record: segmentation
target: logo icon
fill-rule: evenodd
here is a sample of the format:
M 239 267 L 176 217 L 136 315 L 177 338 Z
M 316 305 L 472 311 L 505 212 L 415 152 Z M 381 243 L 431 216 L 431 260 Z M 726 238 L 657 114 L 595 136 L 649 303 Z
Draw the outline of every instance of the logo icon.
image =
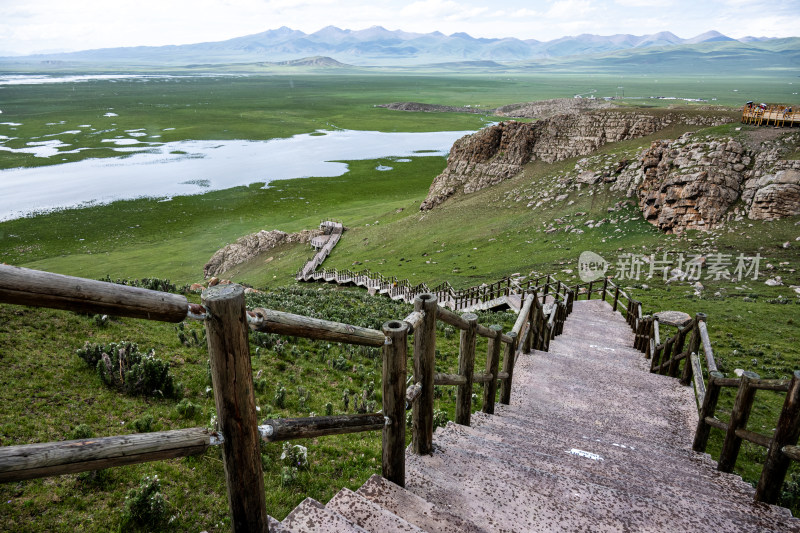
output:
M 580 279 L 584 282 L 591 282 L 602 278 L 609 268 L 609 264 L 603 257 L 596 253 L 589 251 L 585 251 L 580 254 L 578 266 Z

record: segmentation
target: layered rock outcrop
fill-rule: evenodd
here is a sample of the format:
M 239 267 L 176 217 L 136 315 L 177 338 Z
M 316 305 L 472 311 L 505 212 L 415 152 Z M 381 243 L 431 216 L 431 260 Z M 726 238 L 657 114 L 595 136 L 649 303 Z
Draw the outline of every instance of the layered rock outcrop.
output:
M 215 253 L 204 267 L 204 274 L 205 278 L 216 276 L 265 252 L 282 244 L 307 243 L 313 238 L 323 234 L 323 230 L 304 230 L 298 233 L 288 233 L 278 230 L 267 231 L 263 230 L 240 238 L 233 243 L 227 245 Z
M 421 211 L 434 208 L 458 192 L 469 193 L 483 189 L 519 174 L 526 163 L 538 160 L 553 162 L 591 153 L 608 142 L 616 142 L 652 134 L 676 122 L 707 126 L 730 122 L 733 118 L 723 115 L 713 116 L 697 115 L 689 116 L 673 112 L 654 114 L 640 112 L 598 111 L 589 113 L 560 115 L 532 123 L 523 123 L 515 121 L 502 122 L 460 139 L 451 148 L 446 169 L 433 181 L 428 195 L 421 205 Z
M 637 197 L 644 218 L 667 233 L 680 233 L 688 229 L 711 229 L 729 218 L 746 216 L 758 220 L 770 220 L 800 214 L 800 161 L 781 159 L 781 141 L 764 145 L 753 151 L 732 138 L 712 139 L 695 139 L 692 134 L 687 134 L 676 140 L 657 140 L 619 175 L 612 189 L 623 190 L 630 197 Z

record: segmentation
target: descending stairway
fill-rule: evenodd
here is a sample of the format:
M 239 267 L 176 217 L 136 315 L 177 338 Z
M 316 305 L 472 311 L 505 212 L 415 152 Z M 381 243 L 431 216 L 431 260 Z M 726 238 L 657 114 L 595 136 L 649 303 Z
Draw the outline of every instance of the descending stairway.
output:
M 576 302 L 562 335 L 552 340 L 549 351 L 521 354 L 515 369 L 511 406 L 497 405 L 495 415 L 473 414 L 471 427 L 449 424 L 434 433 L 435 452 L 428 456 L 406 455 L 406 489 L 373 475 L 356 493 L 344 488 L 326 505 L 307 498 L 281 522 L 273 521 L 271 530 L 281 532 L 495 532 L 605 531 L 648 532 L 800 532 L 800 522 L 784 508 L 753 502 L 754 489 L 735 475 L 720 473 L 711 457 L 691 451 L 691 441 L 697 418 L 692 391 L 669 377 L 651 374 L 641 353 L 632 348 L 633 335 L 623 318 L 602 300 Z

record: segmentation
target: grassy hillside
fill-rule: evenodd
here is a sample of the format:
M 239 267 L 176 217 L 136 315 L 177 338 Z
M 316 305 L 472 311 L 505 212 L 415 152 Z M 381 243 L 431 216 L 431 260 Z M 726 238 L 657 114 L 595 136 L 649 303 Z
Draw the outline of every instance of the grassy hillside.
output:
M 164 201 L 142 199 L 0 223 L 0 261 L 91 278 L 160 277 L 182 284 L 201 280 L 203 265 L 216 249 L 244 234 L 264 229 L 295 231 L 316 226 L 324 217 L 342 220 L 349 228 L 325 266 L 363 268 L 430 284 L 449 279 L 457 287 L 492 281 L 510 273 L 556 272 L 563 281 L 576 282 L 578 255 L 587 249 L 600 254 L 616 266 L 624 254 L 761 254 L 762 275 L 758 280 L 726 281 L 702 278 L 704 289 L 697 295 L 689 282 L 665 283 L 657 277 L 623 280 L 631 294 L 644 302 L 645 313 L 668 309 L 708 313 L 710 333 L 721 369 L 730 375 L 736 367 L 755 371 L 765 378 L 782 378 L 800 366 L 798 299 L 789 285 L 798 285 L 798 217 L 774 222 L 737 221 L 711 233 L 692 232 L 682 237 L 664 235 L 644 221 L 634 205 L 619 205 L 625 198 L 605 185 L 567 192 L 559 182 L 579 161 L 529 165 L 523 174 L 488 190 L 454 198 L 427 214 L 417 210 L 433 178 L 446 166 L 443 157 L 417 157 L 408 162 L 388 160 L 350 162 L 350 171 L 342 177 L 278 181 L 266 190 L 257 185 Z M 85 431 L 98 436 L 132 432 L 152 416 L 151 430 L 205 425 L 213 412 L 213 400 L 208 394 L 207 361 L 200 324 L 177 326 L 4 305 L 0 309 L 0 445 L 67 439 Z M 79 528 L 97 532 L 121 528 L 125 495 L 147 475 L 158 474 L 167 505 L 163 530 L 225 530 L 228 524 L 220 452 L 212 450 L 200 457 L 119 468 L 96 475 L 72 475 L 0 486 L 5 530 L 25 531 Z M 343 395 L 347 392 L 349 413 L 357 395 L 379 389 L 379 360 L 375 352 L 254 334 L 250 339 L 261 415 L 298 416 L 345 411 Z M 277 248 L 225 275 L 266 290 L 268 294 L 250 297 L 249 303 L 373 327 L 408 313 L 409 307 L 355 290 L 339 290 L 319 285 L 297 286 L 292 276 L 312 250 L 306 245 Z M 341 486 L 355 488 L 380 467 L 378 433 L 308 440 L 309 466 L 294 479 L 282 478 L 281 446 L 264 446 L 263 453 L 269 512 L 280 519 L 306 495 L 325 501 Z M 169 362 L 182 399 L 129 396 L 104 386 L 96 372 L 74 353 L 87 342 L 100 343 L 132 341 Z M 597 81 L 569 77 L 577 85 L 557 88 L 558 78 L 549 78 L 539 87 L 533 77 L 498 83 L 496 96 L 489 81 L 463 86 L 421 78 L 409 81 L 381 101 L 416 100 L 457 104 L 477 94 L 484 103 L 528 100 L 514 95 L 528 89 L 536 95 L 570 91 Z M 479 117 L 367 111 L 366 96 L 341 106 L 344 124 L 355 115 L 373 127 L 434 129 L 438 121 L 462 125 Z M 678 126 L 647 138 L 607 146 L 581 165 L 598 168 L 632 156 L 656 138 L 677 137 L 688 129 Z M 200 112 L 201 124 L 183 118 L 177 104 L 164 115 L 187 129 L 174 135 L 216 135 L 238 122 L 228 114 Z M 774 427 L 781 396 L 762 393 L 749 427 L 767 433 Z M 455 370 L 457 335 L 441 327 L 438 371 Z M 36 129 L 71 111 L 67 101 L 36 119 L 34 94 L 21 112 Z M 757 475 L 762 450 L 745 445 L 736 469 L 751 482 Z M 270 125 L 244 119 L 233 137 L 250 135 Z M 442 389 L 436 408 L 452 416 L 452 389 Z M 482 315 L 481 322 L 512 326 L 512 314 Z M 136 107 L 133 84 L 113 97 L 129 99 L 129 111 Z M 569 196 L 533 207 L 544 191 Z M 713 135 L 744 135 L 733 125 L 709 130 Z M 317 120 L 311 113 L 298 119 L 300 131 Z M 782 275 L 784 286 L 768 287 L 765 278 Z M 256 94 L 254 80 L 244 80 L 240 90 Z M 722 417 L 733 403 L 730 393 L 721 400 Z M 142 114 L 135 122 L 161 119 L 153 112 Z M 719 449 L 720 435 L 713 431 L 712 453 Z M 411 98 L 417 80 L 424 97 Z M 68 116 L 78 122 L 87 108 Z M 376 172 L 378 165 L 392 166 L 392 171 Z M 24 101 L 22 90 L 15 95 L 18 107 Z M 570 224 L 584 233 L 563 231 Z M 587 223 L 606 219 L 603 224 L 590 228 Z

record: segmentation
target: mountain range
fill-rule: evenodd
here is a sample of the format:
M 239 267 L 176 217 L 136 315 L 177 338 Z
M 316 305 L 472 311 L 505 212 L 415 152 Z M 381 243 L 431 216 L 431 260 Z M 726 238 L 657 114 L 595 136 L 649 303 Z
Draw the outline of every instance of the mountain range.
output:
M 42 54 L 34 56 L 0 58 L 3 63 L 39 61 L 94 62 L 148 65 L 173 65 L 269 62 L 286 63 L 309 57 L 329 57 L 340 63 L 359 66 L 416 66 L 446 63 L 457 64 L 465 62 L 548 63 L 600 54 L 605 55 L 621 52 L 688 50 L 700 45 L 734 52 L 760 50 L 771 52 L 777 48 L 800 49 L 799 38 L 773 39 L 750 37 L 736 40 L 715 31 L 710 31 L 689 39 L 682 39 L 670 32 L 639 36 L 624 34 L 605 36 L 586 34 L 566 37 L 544 42 L 532 39 L 524 40 L 513 38 L 475 38 L 465 33 L 444 34 L 437 32 L 423 34 L 388 30 L 379 26 L 357 31 L 329 26 L 311 34 L 285 27 L 223 41 L 170 46 L 111 48 L 56 54 Z

